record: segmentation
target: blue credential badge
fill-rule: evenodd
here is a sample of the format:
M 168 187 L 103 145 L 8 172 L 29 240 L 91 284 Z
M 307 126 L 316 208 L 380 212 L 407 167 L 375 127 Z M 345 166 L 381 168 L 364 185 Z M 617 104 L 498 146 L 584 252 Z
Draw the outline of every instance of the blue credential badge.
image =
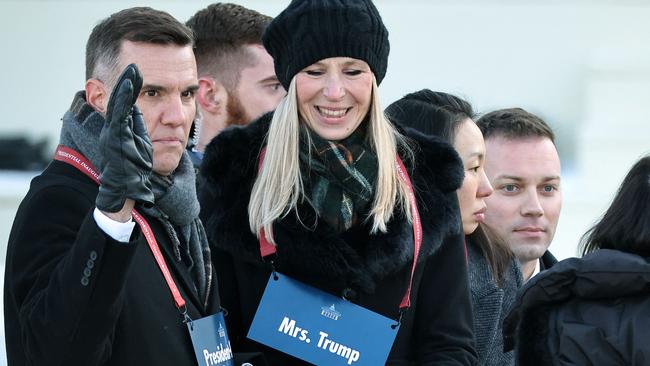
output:
M 249 338 L 306 361 L 319 365 L 381 365 L 385 364 L 399 328 L 396 321 L 280 274 L 276 272 L 277 280 L 271 275 L 248 334 Z
M 226 328 L 223 312 L 222 312 L 187 323 L 198 364 L 201 366 L 234 366 L 233 357 L 229 339 Z

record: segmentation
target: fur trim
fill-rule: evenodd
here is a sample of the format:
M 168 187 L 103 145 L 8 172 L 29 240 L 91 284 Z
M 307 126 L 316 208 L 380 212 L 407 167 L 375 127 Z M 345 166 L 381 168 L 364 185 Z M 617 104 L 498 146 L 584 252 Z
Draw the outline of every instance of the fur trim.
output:
M 362 225 L 339 235 L 325 224 L 315 225 L 317 219 L 312 211 L 301 209 L 299 221 L 295 213 L 277 222 L 274 227 L 278 249 L 276 260 L 276 268 L 284 273 L 314 283 L 322 283 L 326 287 L 339 289 L 348 287 L 368 293 L 374 292 L 377 281 L 389 275 L 405 269 L 413 259 L 413 230 L 402 215 L 396 215 L 388 225 L 388 232 L 370 236 L 368 226 Z M 257 174 L 259 153 L 263 145 L 272 115 L 268 113 L 248 126 L 231 128 L 224 131 L 207 146 L 201 170 L 204 180 L 201 198 L 202 216 L 210 241 L 219 248 L 245 260 L 261 263 L 258 240 L 249 230 L 247 208 L 252 187 Z M 451 146 L 437 139 L 414 135 L 413 139 L 418 147 L 415 152 L 415 160 L 418 165 L 405 161 L 413 182 L 421 218 L 424 238 L 421 253 L 422 261 L 438 249 L 447 235 L 460 232 L 459 213 L 455 190 L 462 183 L 463 171 L 460 159 Z

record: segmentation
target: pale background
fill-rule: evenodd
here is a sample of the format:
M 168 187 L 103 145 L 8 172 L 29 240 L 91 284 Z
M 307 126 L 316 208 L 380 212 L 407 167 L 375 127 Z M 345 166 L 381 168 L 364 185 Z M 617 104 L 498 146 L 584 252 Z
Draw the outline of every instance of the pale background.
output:
M 390 32 L 391 50 L 387 75 L 380 88 L 384 106 L 407 93 L 425 87 L 457 94 L 469 100 L 478 112 L 513 106 L 520 106 L 543 117 L 556 131 L 563 165 L 564 205 L 552 251 L 559 259 L 575 255 L 578 238 L 603 212 L 625 173 L 637 158 L 650 151 L 650 117 L 647 110 L 650 94 L 650 2 L 639 0 L 501 0 L 378 1 L 376 3 Z M 211 1 L 176 1 L 0 1 L 0 112 L 0 136 L 27 135 L 35 140 L 47 139 L 52 149 L 58 139 L 61 118 L 76 91 L 83 87 L 85 42 L 93 26 L 108 14 L 127 7 L 145 5 L 168 11 L 183 22 Z M 35 173 L 0 172 L 0 281 L 4 273 L 4 259 L 9 231 L 18 203 L 28 188 L 29 180 Z M 288 1 L 233 1 L 273 16 L 286 6 Z M 0 365 L 5 364 L 3 328 L 0 332 Z

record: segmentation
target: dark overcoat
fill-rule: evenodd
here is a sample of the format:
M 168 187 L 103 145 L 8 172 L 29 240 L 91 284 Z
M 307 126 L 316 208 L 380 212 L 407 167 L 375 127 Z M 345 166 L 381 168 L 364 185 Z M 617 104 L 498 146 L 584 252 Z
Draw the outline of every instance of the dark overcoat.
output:
M 589 254 L 583 258 L 572 258 L 561 261 L 532 278 L 521 290 L 513 309 L 504 322 L 504 335 L 507 348 L 514 348 L 518 366 L 617 365 L 648 365 L 650 361 L 650 271 L 650 258 L 644 258 L 637 255 L 614 250 L 603 249 Z
M 406 312 L 389 358 L 389 364 L 473 365 L 476 361 L 472 328 L 472 316 L 468 287 L 466 258 L 455 190 L 459 187 L 463 177 L 463 170 L 459 158 L 451 146 L 441 141 L 411 131 L 415 153 L 414 161 L 405 161 L 413 183 L 423 227 L 423 244 L 416 270 L 412 296 L 413 307 Z M 257 237 L 250 232 L 247 209 L 253 184 L 257 175 L 258 159 L 272 115 L 268 114 L 248 126 L 232 128 L 223 132 L 207 147 L 202 167 L 201 213 L 212 247 L 224 307 L 229 311 L 227 321 L 234 350 L 241 352 L 262 350 L 271 365 L 303 364 L 298 360 L 245 338 L 271 273 L 271 267 L 261 259 Z M 274 236 L 277 243 L 277 255 L 274 260 L 277 271 L 393 319 L 398 319 L 400 302 L 407 286 L 413 257 L 413 228 L 402 215 L 396 215 L 390 222 L 386 233 L 370 234 L 369 225 L 360 225 L 342 233 L 337 233 L 320 220 L 316 226 L 313 210 L 301 208 L 300 221 L 294 212 L 274 224 Z
M 17 212 L 8 244 L 4 291 L 5 311 L 5 332 L 9 365 L 77 365 L 81 366 L 104 365 L 197 365 L 187 328 L 174 304 L 171 293 L 137 224 L 129 243 L 116 242 L 97 226 L 92 214 L 98 189 L 96 183 L 75 168 L 65 163 L 53 161 L 43 173 L 32 181 L 30 189 Z M 185 264 L 177 262 L 164 228 L 155 219 L 145 216 L 151 226 L 175 282 L 186 303 L 188 315 L 195 320 L 220 310 L 216 283 L 212 283 L 207 308 L 201 303 Z

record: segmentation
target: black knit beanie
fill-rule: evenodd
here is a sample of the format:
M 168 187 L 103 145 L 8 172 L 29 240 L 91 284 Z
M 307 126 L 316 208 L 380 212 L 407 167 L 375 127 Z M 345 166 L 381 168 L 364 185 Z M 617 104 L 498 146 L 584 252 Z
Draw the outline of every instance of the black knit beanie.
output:
M 293 0 L 288 7 L 277 16 L 266 29 L 262 37 L 265 48 L 274 59 L 276 75 L 286 90 L 295 74 L 311 64 L 323 59 L 333 57 L 348 57 L 363 60 L 369 65 L 375 76 L 378 85 L 380 84 L 386 72 L 389 49 L 388 33 L 376 8 L 371 0 Z

